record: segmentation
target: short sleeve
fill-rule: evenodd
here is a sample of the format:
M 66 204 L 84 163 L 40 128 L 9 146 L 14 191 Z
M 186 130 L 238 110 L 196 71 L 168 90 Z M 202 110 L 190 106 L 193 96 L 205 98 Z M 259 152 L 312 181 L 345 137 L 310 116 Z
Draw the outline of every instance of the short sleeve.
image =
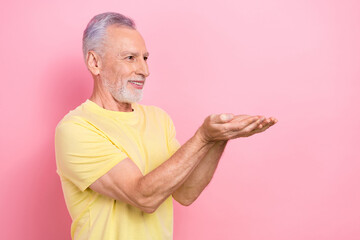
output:
M 176 132 L 175 127 L 171 118 L 167 115 L 166 114 L 167 118 L 167 138 L 168 149 L 171 155 L 173 155 L 181 146 L 177 139 L 176 138 Z
M 57 126 L 55 134 L 55 150 L 57 166 L 57 171 L 59 175 L 68 179 L 82 191 L 83 191 L 99 178 L 106 173 L 118 163 L 127 157 L 127 155 L 113 144 L 102 132 L 86 122 L 76 122 L 69 121 L 65 122 L 62 122 Z

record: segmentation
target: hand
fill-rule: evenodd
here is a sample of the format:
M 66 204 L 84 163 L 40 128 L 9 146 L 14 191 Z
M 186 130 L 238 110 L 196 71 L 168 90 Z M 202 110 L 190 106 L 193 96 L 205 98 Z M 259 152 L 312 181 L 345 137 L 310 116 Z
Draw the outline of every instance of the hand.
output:
M 200 128 L 199 128 L 197 133 L 203 141 L 207 143 L 215 141 L 224 141 L 241 137 L 247 137 L 257 133 L 263 132 L 268 128 L 276 123 L 278 121 L 272 117 L 267 119 L 263 116 L 259 116 L 239 115 L 235 116 L 232 114 L 213 114 L 206 118 L 204 122 Z
M 278 122 L 279 121 L 275 118 L 274 117 L 266 118 L 262 116 L 257 116 L 260 117 L 260 121 L 254 122 L 256 123 L 251 124 L 243 129 L 246 133 L 247 132 L 249 133 L 244 136 L 247 137 L 257 133 L 264 132 L 264 131 Z M 247 115 L 236 115 L 231 121 L 231 122 L 236 121 L 241 121 L 251 116 Z

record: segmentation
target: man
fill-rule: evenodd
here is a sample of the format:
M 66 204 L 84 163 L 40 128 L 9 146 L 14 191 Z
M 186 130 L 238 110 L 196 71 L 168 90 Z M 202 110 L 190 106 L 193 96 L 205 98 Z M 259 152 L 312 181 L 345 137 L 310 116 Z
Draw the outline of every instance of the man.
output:
M 142 98 L 142 90 L 149 72 L 147 63 L 148 53 L 143 39 L 136 29 L 132 20 L 118 13 L 104 13 L 94 17 L 85 29 L 83 39 L 83 51 L 86 64 L 94 80 L 94 89 L 90 98 L 63 118 L 57 126 L 55 139 L 57 170 L 60 177 L 67 206 L 72 219 L 71 235 L 73 239 L 131 239 L 172 239 L 173 213 L 172 198 L 186 206 L 191 204 L 200 194 L 210 181 L 228 140 L 252 135 L 264 131 L 278 121 L 273 118 L 265 118 L 261 116 L 255 116 L 224 114 L 209 116 L 190 139 L 181 147 L 175 137 L 175 129 L 169 116 L 162 110 L 156 107 L 146 106 L 136 103 Z

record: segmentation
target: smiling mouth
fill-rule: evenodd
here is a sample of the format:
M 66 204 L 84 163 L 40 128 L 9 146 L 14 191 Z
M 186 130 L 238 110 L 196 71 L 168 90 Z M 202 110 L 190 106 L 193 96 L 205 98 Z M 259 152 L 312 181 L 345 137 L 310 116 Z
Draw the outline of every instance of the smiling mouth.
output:
M 144 81 L 128 81 L 131 83 L 139 86 L 143 86 L 144 85 Z
M 140 81 L 132 80 L 127 81 L 134 87 L 138 89 L 142 89 L 144 85 L 144 82 L 146 81 Z

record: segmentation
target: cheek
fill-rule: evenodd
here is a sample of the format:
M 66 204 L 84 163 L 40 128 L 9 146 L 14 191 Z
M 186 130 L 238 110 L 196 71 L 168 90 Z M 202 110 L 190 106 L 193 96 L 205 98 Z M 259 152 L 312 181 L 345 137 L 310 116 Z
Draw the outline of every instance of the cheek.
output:
M 116 78 L 117 80 L 122 82 L 125 83 L 126 81 L 134 76 L 134 70 L 133 70 L 131 65 L 121 65 L 123 66 L 118 66 L 116 70 Z
M 121 87 L 122 85 L 126 84 L 127 80 L 133 76 L 134 70 L 134 65 L 135 64 L 114 62 L 113 64 L 109 64 L 106 66 L 104 66 L 103 73 L 102 75 L 107 79 L 112 82 L 116 84 L 117 87 Z
M 121 74 L 122 75 L 126 76 L 131 75 L 134 71 L 135 69 L 134 64 L 130 64 L 129 63 L 125 64 L 122 64 L 117 66 L 117 72 Z

